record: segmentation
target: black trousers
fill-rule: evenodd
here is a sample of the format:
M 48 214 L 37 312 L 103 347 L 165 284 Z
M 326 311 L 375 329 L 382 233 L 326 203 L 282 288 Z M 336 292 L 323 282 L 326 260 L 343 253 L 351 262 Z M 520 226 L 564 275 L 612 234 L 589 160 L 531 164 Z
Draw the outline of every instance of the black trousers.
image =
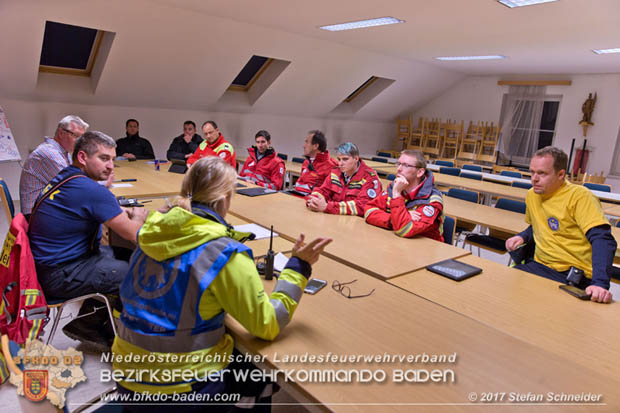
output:
M 73 298 L 90 293 L 117 294 L 121 283 L 128 272 L 129 266 L 127 261 L 117 259 L 112 248 L 107 246 L 101 246 L 97 252 L 87 257 L 56 267 L 49 267 L 37 264 L 37 276 L 46 297 L 51 298 Z
M 534 274 L 538 275 L 551 280 L 565 284 L 567 284 L 566 278 L 569 271 L 559 272 L 549 267 L 535 261 L 532 259 L 524 263 L 515 265 L 515 268 Z M 591 284 L 591 280 L 584 276 L 580 283 L 577 287 L 584 289 Z

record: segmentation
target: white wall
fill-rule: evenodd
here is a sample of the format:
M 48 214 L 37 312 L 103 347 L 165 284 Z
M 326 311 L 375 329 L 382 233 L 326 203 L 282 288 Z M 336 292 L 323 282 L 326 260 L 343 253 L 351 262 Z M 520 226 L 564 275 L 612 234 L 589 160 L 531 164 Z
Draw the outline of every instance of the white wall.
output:
M 289 154 L 289 156 L 302 154 L 303 140 L 310 129 L 320 129 L 327 135 L 329 150 L 344 141 L 350 140 L 358 144 L 361 152 L 373 152 L 380 147 L 392 147 L 396 128 L 393 122 L 378 122 L 242 113 L 206 112 L 186 110 L 160 109 L 137 107 L 109 106 L 30 101 L 0 98 L 0 105 L 5 110 L 10 127 L 18 145 L 21 156 L 25 160 L 29 152 L 40 143 L 45 135 L 52 136 L 60 119 L 67 114 L 75 114 L 81 117 L 91 125 L 90 130 L 99 130 L 115 138 L 125 136 L 125 119 L 136 118 L 140 123 L 140 135 L 149 139 L 158 158 L 164 158 L 172 138 L 182 133 L 182 123 L 186 120 L 193 120 L 198 126 L 208 119 L 216 121 L 222 133 L 233 145 L 238 153 L 248 154 L 244 149 L 254 143 L 254 134 L 261 129 L 268 130 L 272 136 L 272 143 L 277 151 Z M 12 195 L 15 199 L 19 199 L 19 185 L 20 167 L 17 162 L 0 163 L 0 176 L 7 181 Z
M 587 130 L 588 147 L 591 151 L 587 169 L 591 173 L 599 173 L 603 171 L 606 176 L 609 172 L 620 125 L 620 117 L 618 113 L 620 106 L 620 74 L 606 74 L 602 75 L 557 75 L 555 79 L 572 80 L 572 86 L 547 86 L 547 95 L 562 95 L 556 126 L 556 134 L 553 144 L 569 153 L 573 137 L 576 139 L 575 146 L 580 148 L 583 144 L 583 132 L 579 122 L 582 117 L 581 106 L 590 93 L 596 92 L 598 97 L 592 118 L 594 125 Z M 414 113 L 414 120 L 420 116 L 448 118 L 469 121 L 499 121 L 503 95 L 508 92 L 508 86 L 497 86 L 498 76 L 484 76 L 480 77 L 468 77 L 432 100 Z M 614 192 L 620 191 L 620 177 L 609 177 L 606 182 L 612 185 Z

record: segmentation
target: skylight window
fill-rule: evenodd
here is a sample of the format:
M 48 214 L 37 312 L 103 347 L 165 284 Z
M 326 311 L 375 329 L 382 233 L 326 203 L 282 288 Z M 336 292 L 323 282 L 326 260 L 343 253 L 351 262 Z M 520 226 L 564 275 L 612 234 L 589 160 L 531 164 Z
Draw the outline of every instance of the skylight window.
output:
M 319 27 L 320 29 L 330 31 L 339 31 L 357 29 L 386 25 L 402 23 L 406 21 L 391 17 L 381 17 L 367 20 L 363 20 L 330 25 L 322 26 Z
M 520 7 L 533 5 L 552 2 L 559 1 L 557 0 L 497 0 L 501 3 L 510 8 Z
M 347 102 L 351 102 L 354 99 L 379 78 L 375 76 L 371 76 L 371 77 L 355 90 L 343 101 Z
M 239 63 L 240 67 L 244 60 L 246 63 L 220 98 L 218 104 L 220 108 L 235 108 L 244 107 L 249 108 L 256 103 L 256 102 L 279 77 L 291 62 L 276 58 L 257 55 L 252 55 L 246 62 L 244 57 Z
M 340 104 L 331 111 L 331 113 L 342 115 L 351 115 L 357 112 L 368 104 L 387 88 L 394 83 L 394 80 L 377 76 L 371 76 L 345 98 Z
M 46 21 L 44 33 L 43 44 L 41 54 L 39 72 L 46 72 L 90 76 L 99 48 L 104 32 L 96 29 L 77 26 L 54 22 Z
M 253 55 L 235 78 L 228 89 L 246 91 L 251 88 L 254 83 L 268 67 L 274 59 L 256 55 Z
M 607 54 L 620 53 L 620 48 L 612 48 L 610 49 L 593 49 L 592 51 L 597 54 Z
M 457 61 L 478 60 L 484 60 L 505 59 L 506 57 L 507 56 L 499 55 L 483 55 L 481 56 L 457 56 L 439 57 L 435 57 L 435 59 L 443 61 Z

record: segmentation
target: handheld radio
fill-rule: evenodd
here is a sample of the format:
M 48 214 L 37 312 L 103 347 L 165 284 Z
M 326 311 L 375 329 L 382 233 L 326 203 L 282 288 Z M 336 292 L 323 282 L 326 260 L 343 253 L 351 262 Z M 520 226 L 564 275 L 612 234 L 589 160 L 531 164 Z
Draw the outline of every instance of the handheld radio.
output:
M 275 256 L 274 252 L 272 248 L 273 238 L 273 225 L 271 225 L 270 245 L 267 253 L 265 257 L 265 263 L 264 276 L 265 280 L 272 280 L 273 278 L 274 262 Z

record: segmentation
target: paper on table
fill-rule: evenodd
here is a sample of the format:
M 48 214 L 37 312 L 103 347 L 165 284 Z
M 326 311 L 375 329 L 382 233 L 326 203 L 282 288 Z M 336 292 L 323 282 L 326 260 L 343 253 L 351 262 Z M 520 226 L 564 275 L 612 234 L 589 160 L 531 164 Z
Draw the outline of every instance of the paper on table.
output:
M 238 225 L 234 226 L 234 229 L 241 232 L 250 232 L 256 235 L 255 239 L 257 240 L 271 237 L 270 236 L 270 230 L 261 226 L 254 224 L 244 224 L 242 225 Z M 274 237 L 278 237 L 278 234 L 274 232 Z
M 284 268 L 286 265 L 289 259 L 288 257 L 281 253 L 279 253 L 275 256 L 274 263 L 274 270 L 281 272 Z
M 130 183 L 114 183 L 110 186 L 113 188 L 123 188 L 132 187 L 134 186 Z

